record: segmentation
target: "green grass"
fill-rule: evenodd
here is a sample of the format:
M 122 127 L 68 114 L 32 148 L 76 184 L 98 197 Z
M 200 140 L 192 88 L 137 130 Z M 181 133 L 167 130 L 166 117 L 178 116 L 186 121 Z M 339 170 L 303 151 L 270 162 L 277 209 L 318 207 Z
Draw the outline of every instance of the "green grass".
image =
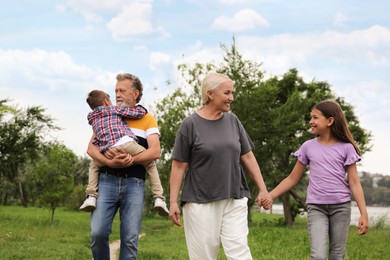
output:
M 14 206 L 0 206 L 0 258 L 5 260 L 12 259 L 92 259 L 91 251 L 89 245 L 89 213 L 73 212 L 62 209 L 56 210 L 54 223 L 50 224 L 50 212 L 44 209 L 36 208 L 25 208 Z M 297 218 L 293 228 L 286 228 L 281 226 L 282 216 L 257 213 L 253 213 L 248 240 L 252 255 L 254 259 L 309 259 L 309 253 L 310 249 L 306 226 L 305 218 Z M 142 236 L 139 243 L 139 259 L 188 259 L 183 228 L 173 226 L 167 219 L 156 216 L 152 218 L 143 218 Z M 360 237 L 356 235 L 356 227 L 351 226 L 350 230 L 347 248 L 347 259 L 390 259 L 390 253 L 388 241 L 390 236 L 390 228 L 371 228 L 368 234 Z M 117 217 L 114 222 L 111 241 L 119 239 L 119 222 Z M 225 259 L 222 248 L 217 259 Z

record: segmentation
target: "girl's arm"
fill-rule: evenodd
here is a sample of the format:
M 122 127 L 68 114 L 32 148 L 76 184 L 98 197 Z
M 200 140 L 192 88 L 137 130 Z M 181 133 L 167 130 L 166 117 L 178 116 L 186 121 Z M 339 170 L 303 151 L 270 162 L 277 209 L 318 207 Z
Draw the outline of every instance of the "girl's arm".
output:
M 170 210 L 169 216 L 171 220 L 172 223 L 178 226 L 181 226 L 180 221 L 180 210 L 178 204 L 178 200 L 181 187 L 184 178 L 188 165 L 188 163 L 175 160 L 172 161 L 170 180 Z
M 260 168 L 254 155 L 252 151 L 249 152 L 241 156 L 241 160 L 247 170 L 248 171 L 259 190 L 259 193 L 256 201 L 257 201 L 258 206 L 261 207 L 262 205 L 262 201 L 268 197 L 269 197 L 269 194 L 262 176 Z M 263 205 L 264 209 L 269 209 L 268 205 Z
M 368 232 L 368 215 L 367 211 L 366 206 L 363 189 L 360 182 L 357 172 L 357 170 L 356 163 L 353 164 L 348 166 L 347 169 L 348 176 L 348 180 L 352 194 L 358 206 L 360 213 L 360 217 L 358 223 L 358 235 L 363 235 Z
M 297 184 L 301 178 L 304 172 L 305 172 L 306 166 L 302 164 L 298 159 L 292 171 L 289 176 L 288 176 L 276 187 L 270 192 L 270 194 L 273 200 L 289 190 Z

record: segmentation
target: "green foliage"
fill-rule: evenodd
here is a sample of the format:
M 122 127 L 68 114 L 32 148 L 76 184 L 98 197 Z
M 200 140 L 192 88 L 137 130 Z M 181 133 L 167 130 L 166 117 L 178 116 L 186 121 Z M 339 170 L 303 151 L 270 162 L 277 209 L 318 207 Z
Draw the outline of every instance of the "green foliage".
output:
M 48 208 L 52 211 L 52 221 L 53 221 L 55 209 L 61 205 L 70 195 L 74 187 L 74 179 L 73 177 L 74 167 L 77 161 L 77 156 L 70 150 L 63 145 L 59 144 L 53 144 L 52 146 L 48 146 L 47 149 L 42 157 L 37 163 L 36 167 L 33 174 L 34 185 L 40 192 L 37 198 L 40 206 L 41 205 Z
M 384 178 L 386 177 L 384 177 L 380 179 L 377 184 L 379 188 L 380 187 L 386 188 L 390 189 L 390 177 Z
M 0 185 L 4 182 L 6 186 L 4 190 L 0 187 L 0 192 L 2 200 L 2 204 L 6 204 L 9 198 L 14 198 L 16 190 L 23 205 L 27 207 L 28 195 L 25 191 L 25 181 L 28 175 L 29 165 L 34 163 L 40 152 L 45 146 L 46 141 L 45 137 L 49 131 L 60 129 L 54 125 L 54 119 L 44 114 L 45 110 L 38 106 L 34 106 L 21 109 L 7 105 L 8 100 L 0 100 Z
M 67 209 L 77 211 L 79 211 L 80 206 L 81 206 L 84 201 L 86 197 L 86 187 L 83 185 L 75 185 L 74 188 L 65 202 L 66 204 Z

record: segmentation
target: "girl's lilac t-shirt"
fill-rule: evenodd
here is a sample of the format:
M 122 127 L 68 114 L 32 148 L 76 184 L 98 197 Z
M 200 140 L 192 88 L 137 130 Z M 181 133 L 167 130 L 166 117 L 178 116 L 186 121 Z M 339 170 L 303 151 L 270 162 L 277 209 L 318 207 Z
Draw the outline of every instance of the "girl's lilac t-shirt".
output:
M 306 203 L 311 204 L 335 204 L 347 202 L 351 200 L 350 190 L 346 176 L 346 170 L 347 166 L 357 162 L 361 159 L 351 143 L 339 142 L 333 145 L 326 146 L 318 142 L 317 138 L 314 138 L 305 142 L 294 154 L 301 163 L 305 165 L 309 165 L 310 172 L 309 177 L 309 184 L 307 190 L 307 198 Z

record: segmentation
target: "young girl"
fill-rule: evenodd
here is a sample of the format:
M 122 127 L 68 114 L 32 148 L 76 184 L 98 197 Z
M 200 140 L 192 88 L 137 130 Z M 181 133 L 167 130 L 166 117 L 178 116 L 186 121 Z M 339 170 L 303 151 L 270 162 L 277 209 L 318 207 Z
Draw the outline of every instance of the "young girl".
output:
M 362 187 L 357 172 L 356 162 L 360 160 L 360 152 L 348 127 L 346 119 L 338 103 L 326 100 L 317 104 L 312 108 L 310 126 L 315 138 L 307 141 L 294 154 L 298 159 L 295 166 L 289 176 L 284 179 L 270 194 L 273 200 L 297 184 L 304 173 L 307 165 L 310 165 L 310 173 L 307 191 L 308 227 L 311 248 L 310 259 L 327 259 L 329 244 L 329 259 L 345 259 L 346 243 L 351 217 L 351 192 L 357 203 L 360 213 L 358 224 L 358 234 L 363 236 L 368 230 L 368 216 Z

